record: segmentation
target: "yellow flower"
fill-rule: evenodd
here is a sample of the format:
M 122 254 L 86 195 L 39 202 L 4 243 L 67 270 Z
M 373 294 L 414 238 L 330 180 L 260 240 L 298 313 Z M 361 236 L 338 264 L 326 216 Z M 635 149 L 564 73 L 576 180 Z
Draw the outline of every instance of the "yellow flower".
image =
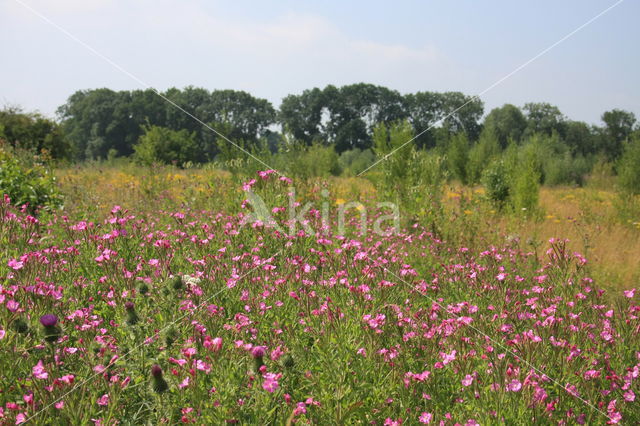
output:
M 336 205 L 341 205 L 345 203 L 347 201 L 341 198 L 338 198 L 335 202 Z
M 467 215 L 471 215 L 472 213 L 472 211 L 470 210 L 464 210 L 464 214 Z

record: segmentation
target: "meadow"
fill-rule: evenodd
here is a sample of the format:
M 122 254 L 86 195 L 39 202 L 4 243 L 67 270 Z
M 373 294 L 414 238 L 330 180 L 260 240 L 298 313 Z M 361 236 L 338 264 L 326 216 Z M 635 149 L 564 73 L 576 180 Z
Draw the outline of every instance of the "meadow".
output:
M 10 424 L 321 424 L 634 424 L 640 421 L 640 349 L 636 343 L 640 332 L 639 275 L 640 230 L 633 220 L 620 222 L 617 195 L 595 181 L 581 188 L 557 187 L 540 189 L 538 214 L 506 214 L 487 201 L 483 188 L 442 182 L 430 204 L 400 202 L 400 227 L 395 231 L 390 220 L 382 221 L 386 233 L 372 233 L 374 223 L 385 217 L 377 202 L 390 199 L 371 179 L 348 177 L 310 177 L 290 180 L 273 171 L 241 176 L 217 169 L 96 163 L 55 170 L 65 209 L 35 216 L 5 199 L 0 206 L 0 278 L 0 422 Z M 288 194 L 294 186 L 298 203 L 314 203 L 306 216 L 313 233 L 299 225 L 295 233 L 281 232 L 288 220 Z M 256 209 L 246 202 L 248 188 L 263 198 L 275 222 L 245 220 Z M 346 231 L 337 233 L 339 206 L 357 199 L 363 205 L 348 211 Z M 367 211 L 366 227 L 358 227 L 362 211 Z

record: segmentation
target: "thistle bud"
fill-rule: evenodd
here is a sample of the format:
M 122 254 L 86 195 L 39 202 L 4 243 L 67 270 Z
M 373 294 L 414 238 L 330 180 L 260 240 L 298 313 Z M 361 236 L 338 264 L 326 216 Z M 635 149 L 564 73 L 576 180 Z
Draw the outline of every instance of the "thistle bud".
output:
M 146 283 L 142 282 L 141 282 L 138 287 L 138 290 L 140 294 L 145 295 L 149 292 L 149 287 Z
M 181 276 L 177 275 L 173 275 L 175 276 L 170 277 L 166 282 L 168 286 L 177 291 L 177 290 L 181 290 L 184 286 L 184 284 Z
M 17 333 L 21 334 L 25 334 L 29 332 L 29 327 L 27 323 L 23 320 L 19 318 L 12 323 L 13 330 L 14 329 Z
M 168 390 L 168 385 L 166 381 L 163 377 L 163 372 L 160 366 L 156 364 L 152 366 L 151 370 L 152 380 L 152 386 L 153 390 L 157 393 L 162 393 Z
M 165 335 L 165 344 L 168 348 L 169 347 L 176 341 L 178 337 L 178 333 L 174 327 L 170 327 L 167 331 Z
M 290 354 L 286 354 L 283 359 L 282 362 L 283 366 L 287 368 L 293 368 L 295 364 L 293 357 Z
M 265 348 L 261 346 L 252 347 L 251 354 L 254 359 L 254 369 L 257 373 L 264 364 L 263 358 L 265 354 Z
M 61 328 L 57 325 L 58 321 L 58 317 L 53 314 L 47 314 L 40 317 L 40 322 L 44 329 L 45 340 L 49 343 L 53 343 L 57 341 L 61 334 Z
M 135 310 L 135 307 L 133 302 L 129 301 L 125 303 L 125 308 L 127 315 L 127 324 L 131 325 L 132 326 L 138 323 L 139 322 L 139 318 Z

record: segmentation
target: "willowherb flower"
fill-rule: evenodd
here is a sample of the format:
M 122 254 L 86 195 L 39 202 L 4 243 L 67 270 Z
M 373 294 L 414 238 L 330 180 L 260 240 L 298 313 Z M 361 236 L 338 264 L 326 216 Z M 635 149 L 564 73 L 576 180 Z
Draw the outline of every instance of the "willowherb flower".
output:
M 162 393 L 168 390 L 168 385 L 166 381 L 163 377 L 163 373 L 162 368 L 156 364 L 151 367 L 152 381 L 152 389 L 157 393 Z

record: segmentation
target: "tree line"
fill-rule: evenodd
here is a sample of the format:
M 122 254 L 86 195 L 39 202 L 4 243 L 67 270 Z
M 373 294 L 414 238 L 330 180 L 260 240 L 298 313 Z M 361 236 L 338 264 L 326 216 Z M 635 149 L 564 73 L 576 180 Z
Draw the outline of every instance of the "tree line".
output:
M 46 150 L 52 157 L 77 161 L 136 155 L 165 162 L 209 162 L 228 152 L 228 143 L 209 128 L 214 129 L 249 151 L 260 147 L 275 152 L 289 140 L 307 146 L 315 144 L 331 147 L 340 155 L 352 150 L 365 151 L 372 149 L 374 132 L 378 125 L 405 122 L 410 124 L 417 148 L 448 151 L 464 137 L 468 150 L 490 138 L 502 151 L 512 144 L 520 144 L 536 135 L 555 137 L 571 156 L 600 156 L 613 163 L 621 156 L 624 144 L 638 128 L 634 114 L 617 108 L 602 114 L 603 126 L 597 126 L 569 119 L 555 106 L 548 103 L 527 103 L 522 108 L 509 104 L 493 109 L 484 117 L 484 104 L 479 98 L 458 92 L 421 92 L 405 94 L 380 86 L 360 83 L 338 87 L 331 85 L 286 96 L 277 110 L 270 102 L 242 91 L 228 90 L 210 90 L 190 86 L 183 89 L 171 88 L 164 92 L 152 90 L 114 91 L 107 88 L 77 91 L 57 111 L 57 121 L 9 107 L 0 112 L 0 137 L 12 144 L 38 151 Z

